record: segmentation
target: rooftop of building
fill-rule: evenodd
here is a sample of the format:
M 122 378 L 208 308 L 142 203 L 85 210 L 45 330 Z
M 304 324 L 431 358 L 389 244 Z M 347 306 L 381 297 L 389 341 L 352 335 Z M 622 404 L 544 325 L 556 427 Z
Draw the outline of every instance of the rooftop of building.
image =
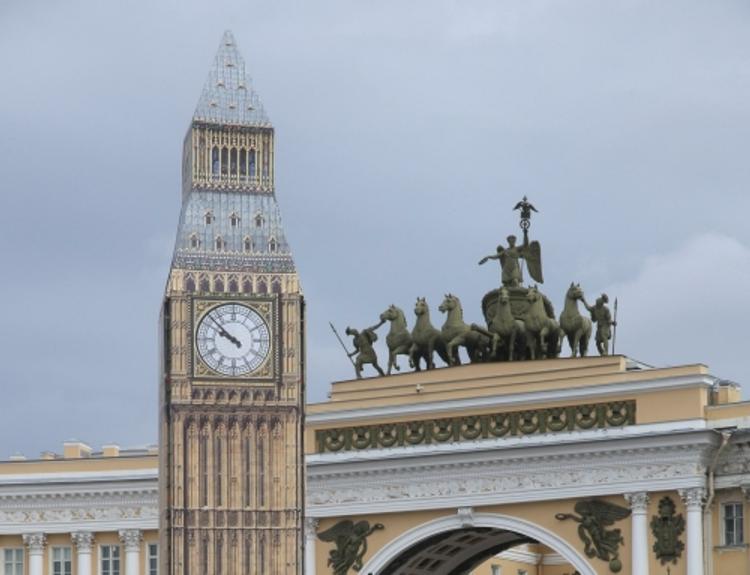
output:
M 244 60 L 238 49 L 233 34 L 226 30 L 216 54 L 193 117 L 193 122 L 213 124 L 253 127 L 271 127 L 271 123 L 267 115 L 260 98 L 253 88 L 252 80 L 246 73 Z

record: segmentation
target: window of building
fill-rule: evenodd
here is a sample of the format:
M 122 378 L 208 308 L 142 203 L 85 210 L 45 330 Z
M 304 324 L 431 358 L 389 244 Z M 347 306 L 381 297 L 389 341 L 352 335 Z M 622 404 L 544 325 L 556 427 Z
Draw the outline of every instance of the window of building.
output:
M 248 434 L 244 440 L 244 467 L 243 471 L 244 477 L 244 506 L 249 507 L 252 503 L 252 473 L 253 451 L 253 447 L 250 436 Z
M 24 571 L 24 548 L 5 548 L 3 555 L 3 559 L 4 575 L 23 575 Z
M 517 575 L 528 575 L 528 571 L 525 569 L 518 569 L 517 573 L 519 574 Z
M 237 155 L 237 149 L 233 147 L 230 154 L 231 158 L 231 174 L 236 176 L 238 174 Z
M 221 152 L 221 171 L 222 175 L 227 175 L 229 162 L 228 157 L 228 148 L 224 147 Z
M 214 439 L 214 457 L 215 479 L 215 505 L 219 507 L 223 505 L 223 458 L 221 437 L 218 434 Z
M 249 176 L 255 176 L 256 168 L 256 155 L 255 150 L 251 149 L 248 154 L 249 172 Z
M 247 153 L 245 149 L 241 149 L 239 154 L 239 158 L 240 176 L 246 176 L 247 172 Z
M 205 292 L 209 292 L 210 290 L 210 284 L 207 276 L 205 275 L 201 275 L 199 279 L 199 285 L 200 291 Z
M 185 290 L 188 292 L 195 292 L 196 286 L 195 281 L 192 275 L 188 275 L 185 279 Z
M 217 147 L 213 147 L 212 152 L 212 174 L 218 175 L 220 171 L 219 155 L 219 151 Z
M 258 491 L 258 506 L 262 508 L 265 506 L 265 438 L 263 434 L 259 434 L 258 441 L 257 459 L 258 469 L 257 477 L 258 477 L 257 485 Z
M 200 247 L 200 241 L 197 234 L 193 233 L 190 237 L 190 246 L 192 249 L 196 249 Z
M 216 541 L 215 558 L 215 568 L 214 575 L 222 575 L 223 567 L 223 543 L 221 539 Z
M 253 289 L 252 285 L 252 281 L 248 278 L 246 278 L 243 282 L 242 287 L 243 285 L 242 291 L 247 294 L 252 293 Z
M 235 212 L 233 212 L 230 216 L 230 224 L 232 227 L 236 227 L 240 224 L 240 219 L 239 215 Z
M 205 212 L 204 217 L 205 224 L 209 225 L 210 224 L 214 221 L 214 216 L 211 210 Z
M 239 287 L 238 282 L 236 277 L 230 276 L 228 283 L 228 291 L 232 293 L 236 293 L 239 292 Z
M 277 251 L 278 244 L 275 238 L 271 238 L 269 241 L 269 252 L 274 253 Z
M 208 567 L 209 563 L 208 556 L 208 541 L 204 539 L 201 545 L 201 564 L 202 568 L 201 573 L 204 574 L 209 574 Z
M 491 568 L 491 575 L 502 575 L 502 569 L 500 565 L 492 565 Z
M 154 543 L 149 543 L 147 547 L 147 575 L 158 575 L 158 544 Z
M 276 277 L 274 277 L 272 281 L 272 290 L 271 288 L 272 293 L 277 293 L 275 294 L 281 293 L 281 282 L 280 278 Z
M 52 571 L 51 569 L 52 575 L 72 575 L 72 551 L 71 547 L 52 547 L 51 551 Z
M 204 506 L 208 505 L 208 467 L 207 463 L 208 451 L 208 438 L 204 430 L 201 436 L 199 450 L 200 448 L 200 479 L 199 488 L 201 505 Z
M 724 545 L 730 546 L 735 545 L 740 545 L 744 542 L 743 515 L 743 503 L 732 502 L 723 505 L 724 532 Z
M 267 283 L 265 279 L 260 279 L 257 284 L 257 292 L 260 294 L 264 294 L 268 293 Z
M 255 217 L 255 226 L 258 227 L 262 227 L 264 222 L 264 218 L 262 214 L 258 213 Z
M 100 554 L 101 568 L 100 575 L 120 575 L 120 545 L 102 545 L 100 548 Z
M 245 252 L 251 252 L 253 248 L 253 243 L 251 238 L 249 237 L 245 237 L 243 241 L 243 247 Z
M 220 236 L 217 236 L 215 240 L 215 246 L 217 251 L 223 251 L 225 248 L 225 243 L 224 239 Z

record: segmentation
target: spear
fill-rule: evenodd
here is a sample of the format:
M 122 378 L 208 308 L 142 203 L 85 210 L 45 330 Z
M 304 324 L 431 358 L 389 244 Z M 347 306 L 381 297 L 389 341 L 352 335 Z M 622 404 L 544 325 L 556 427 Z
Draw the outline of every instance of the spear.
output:
M 329 320 L 329 324 L 332 330 L 345 352 L 351 364 L 356 368 L 356 366 L 349 353 L 347 348 L 339 334 L 333 324 Z
M 617 330 L 617 325 L 618 303 L 618 299 L 616 296 L 614 304 L 614 326 L 612 344 L 612 355 L 615 355 L 616 338 Z

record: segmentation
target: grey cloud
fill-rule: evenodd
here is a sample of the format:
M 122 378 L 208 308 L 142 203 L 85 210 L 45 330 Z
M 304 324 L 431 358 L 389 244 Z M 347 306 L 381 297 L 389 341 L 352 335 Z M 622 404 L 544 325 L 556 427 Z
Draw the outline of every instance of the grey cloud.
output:
M 559 305 L 566 283 L 575 278 L 591 293 L 610 285 L 622 292 L 622 351 L 656 362 L 711 361 L 716 374 L 744 380 L 747 369 L 717 338 L 675 331 L 668 344 L 634 330 L 652 295 L 635 287 L 648 257 L 681 253 L 692 239 L 710 233 L 750 246 L 747 143 L 750 139 L 750 10 L 743 1 L 593 2 L 454 1 L 378 2 L 106 2 L 5 2 L 0 9 L 0 68 L 5 76 L 0 94 L 1 253 L 4 265 L 1 382 L 10 395 L 0 414 L 0 455 L 20 450 L 32 456 L 74 434 L 93 442 L 150 443 L 156 440 L 156 321 L 179 210 L 181 142 L 223 29 L 232 28 L 277 132 L 278 196 L 309 304 L 309 379 L 311 400 L 323 400 L 330 381 L 351 376 L 326 323 L 369 325 L 391 301 L 410 311 L 416 296 L 428 296 L 437 324 L 439 299 L 448 289 L 462 296 L 470 320 L 479 321 L 478 299 L 498 282 L 497 271 L 475 263 L 517 225 L 509 207 L 525 193 L 541 208 L 532 233 L 543 242 L 548 292 Z M 735 277 L 737 261 L 718 257 L 709 266 L 717 283 Z M 731 322 L 727 339 L 742 341 L 741 322 Z M 93 321 L 95 339 L 81 326 Z M 668 288 L 670 276 L 652 285 Z M 676 308 L 664 321 L 682 317 Z

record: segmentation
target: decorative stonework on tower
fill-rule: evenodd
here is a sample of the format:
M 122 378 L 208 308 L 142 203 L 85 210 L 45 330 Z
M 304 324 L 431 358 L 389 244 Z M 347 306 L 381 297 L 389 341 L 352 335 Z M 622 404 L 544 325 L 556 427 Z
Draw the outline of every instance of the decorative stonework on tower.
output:
M 161 561 L 163 574 L 294 574 L 302 571 L 303 458 L 301 440 L 304 392 L 303 301 L 298 277 L 282 225 L 274 190 L 274 130 L 253 87 L 231 33 L 225 32 L 184 142 L 182 208 L 162 314 L 162 367 L 160 430 Z

